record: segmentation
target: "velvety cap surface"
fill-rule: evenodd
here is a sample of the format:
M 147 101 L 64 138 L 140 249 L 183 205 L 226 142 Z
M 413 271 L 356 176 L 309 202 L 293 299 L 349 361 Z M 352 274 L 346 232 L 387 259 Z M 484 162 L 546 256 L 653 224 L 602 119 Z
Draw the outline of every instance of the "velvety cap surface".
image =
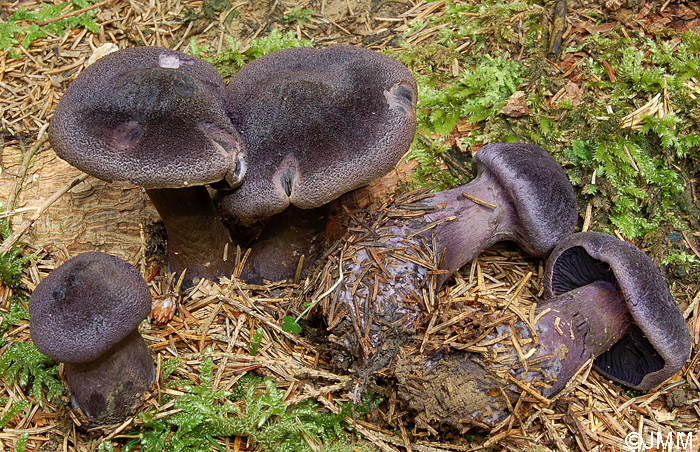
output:
M 578 218 L 576 197 L 572 186 L 564 170 L 550 154 L 539 146 L 523 143 L 493 143 L 483 147 L 475 154 L 472 163 L 477 174 L 487 171 L 494 175 L 509 195 L 518 213 L 520 226 L 512 231 L 505 231 L 502 240 L 515 240 L 529 253 L 536 256 L 546 256 L 565 237 L 574 232 Z
M 39 351 L 55 360 L 65 362 L 82 362 L 91 361 L 132 332 L 150 312 L 151 298 L 147 284 L 135 268 L 117 257 L 102 253 L 92 252 L 76 256 L 54 270 L 35 288 L 30 300 L 30 329 L 33 342 Z
M 239 183 L 245 172 L 245 154 L 240 145 L 240 138 L 227 117 L 224 106 L 225 85 L 217 71 L 208 63 L 186 54 L 156 47 L 138 47 L 121 50 L 105 56 L 84 70 L 70 85 L 57 107 L 49 127 L 49 139 L 57 154 L 75 167 L 104 180 L 127 180 L 147 188 L 177 188 L 187 185 L 198 185 L 220 181 L 225 178 L 233 185 Z
M 224 196 L 221 202 L 222 211 L 229 215 L 247 219 L 267 217 L 284 209 L 290 204 L 306 209 L 320 206 L 389 172 L 408 149 L 415 135 L 417 90 L 415 81 L 409 70 L 395 59 L 380 53 L 352 46 L 338 45 L 322 49 L 300 48 L 280 50 L 254 60 L 236 74 L 227 89 L 228 111 L 234 125 L 241 135 L 249 154 L 250 166 L 246 179 L 239 189 Z
M 544 287 L 546 297 L 558 295 L 598 280 L 604 280 L 616 283 L 622 294 L 634 323 L 629 332 L 609 350 L 596 358 L 595 365 L 604 374 L 612 379 L 637 389 L 646 390 L 653 388 L 680 370 L 690 354 L 690 337 L 683 317 L 661 274 L 647 255 L 632 244 L 603 233 L 593 232 L 583 232 L 569 236 L 553 250 L 546 265 Z

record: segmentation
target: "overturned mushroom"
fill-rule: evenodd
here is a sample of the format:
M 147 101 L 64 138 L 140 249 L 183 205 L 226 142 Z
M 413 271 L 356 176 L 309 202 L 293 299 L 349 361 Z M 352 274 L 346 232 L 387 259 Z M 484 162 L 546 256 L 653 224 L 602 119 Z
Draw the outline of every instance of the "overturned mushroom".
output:
M 388 173 L 408 149 L 414 137 L 416 125 L 416 83 L 410 71 L 396 60 L 384 54 L 352 46 L 336 45 L 321 50 L 305 48 L 279 50 L 251 62 L 235 75 L 227 89 L 228 113 L 247 148 L 250 164 L 246 179 L 237 190 L 219 193 L 219 205 L 221 213 L 245 224 L 258 220 L 266 220 L 291 206 L 299 209 L 279 220 L 271 220 L 275 233 L 263 230 L 260 240 L 252 245 L 252 252 L 243 276 L 249 279 L 282 279 L 293 275 L 300 255 L 305 254 L 309 262 L 308 237 L 322 229 L 324 212 L 317 209 L 343 194 Z M 312 225 L 296 225 L 297 233 L 279 235 L 281 224 L 295 223 L 295 218 Z M 265 264 L 270 252 L 279 258 L 274 269 Z M 313 209 L 310 219 L 303 219 L 306 209 Z M 294 240 L 295 234 L 303 234 L 305 240 Z
M 598 355 L 594 363 L 596 368 L 607 377 L 627 386 L 641 390 L 652 389 L 678 372 L 690 355 L 690 337 L 683 317 L 661 274 L 647 255 L 633 245 L 603 233 L 586 232 L 572 235 L 560 243 L 549 258 L 545 272 L 545 296 L 556 296 L 596 281 L 608 281 L 617 285 L 624 298 L 624 306 L 628 314 L 628 329 L 621 325 L 617 328 L 625 332 L 622 338 L 606 351 Z M 600 315 L 607 315 L 606 311 L 601 309 Z
M 337 342 L 359 362 L 358 374 L 363 377 L 390 363 L 398 349 L 424 321 L 423 313 L 432 311 L 435 292 L 451 274 L 478 255 L 482 250 L 500 241 L 513 240 L 534 256 L 546 256 L 560 240 L 573 232 L 577 221 L 576 202 L 572 186 L 560 165 L 542 148 L 528 144 L 501 143 L 484 146 L 471 161 L 477 177 L 468 184 L 440 193 L 407 195 L 394 208 L 381 212 L 377 218 L 360 220 L 351 230 L 346 246 L 332 257 L 323 275 L 329 275 L 328 285 L 335 283 L 341 266 L 344 275 L 335 294 L 324 301 L 324 314 Z
M 400 358 L 395 369 L 402 397 L 417 413 L 419 424 L 442 422 L 461 428 L 464 423 L 491 428 L 508 414 L 508 403 L 504 397 L 511 399 L 511 405 L 524 389 L 542 399 L 559 393 L 582 366 L 592 360 L 594 366 L 607 377 L 635 389 L 648 390 L 658 385 L 678 372 L 690 354 L 689 335 L 684 320 L 660 274 L 650 259 L 636 247 L 606 234 L 588 232 L 574 234 L 566 238 L 552 251 L 545 272 L 545 296 L 552 297 L 539 303 L 530 322 L 504 320 L 509 316 L 497 315 L 478 302 L 463 307 L 471 320 L 492 326 L 469 348 L 482 351 L 441 350 L 430 356 L 420 355 L 412 359 Z M 410 379 L 416 376 L 423 384 L 416 386 Z M 498 353 L 482 344 L 498 345 Z M 481 329 L 475 328 L 478 337 Z M 451 384 L 451 391 L 444 391 Z M 436 404 L 438 397 L 445 397 Z
M 39 351 L 53 359 L 65 363 L 65 375 L 71 391 L 71 401 L 74 407 L 79 407 L 96 425 L 119 422 L 135 411 L 148 394 L 155 379 L 154 363 L 148 348 L 138 331 L 139 323 L 148 316 L 151 305 L 150 291 L 139 272 L 131 265 L 116 257 L 102 253 L 92 252 L 76 256 L 57 268 L 36 287 L 30 299 L 30 329 L 33 342 Z
M 605 351 L 623 335 L 626 316 L 621 294 L 613 284 L 605 281 L 598 282 L 572 291 L 538 305 L 533 321 L 527 323 L 494 310 L 493 305 L 483 304 L 476 300 L 460 309 L 472 326 L 468 330 L 474 337 L 462 337 L 463 341 L 473 344 L 465 350 L 447 348 L 426 353 L 399 357 L 394 367 L 400 396 L 416 413 L 417 425 L 423 427 L 442 423 L 460 429 L 466 425 L 491 428 L 504 419 L 525 388 L 543 400 L 561 391 L 575 374 L 594 356 Z M 601 310 L 606 311 L 606 316 L 599 315 Z
M 218 72 L 209 63 L 182 53 L 155 47 L 128 48 L 105 56 L 84 70 L 69 87 L 57 107 L 49 128 L 49 140 L 59 156 L 80 169 L 103 180 L 127 180 L 144 187 L 163 220 L 168 234 L 169 258 L 172 271 L 181 271 L 187 267 L 189 277 L 201 276 L 209 278 L 232 274 L 233 260 L 224 261 L 225 250 L 230 241 L 229 233 L 218 216 L 205 185 L 222 181 L 237 187 L 245 175 L 246 161 L 239 137 L 226 114 L 224 106 L 225 86 Z

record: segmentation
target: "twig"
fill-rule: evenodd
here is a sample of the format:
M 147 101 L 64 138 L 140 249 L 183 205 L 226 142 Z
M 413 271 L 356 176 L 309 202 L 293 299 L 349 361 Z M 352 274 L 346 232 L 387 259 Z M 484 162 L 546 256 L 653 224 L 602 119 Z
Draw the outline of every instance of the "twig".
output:
M 533 396 L 540 402 L 549 405 L 553 402 L 552 401 L 543 396 L 536 390 L 531 387 L 524 382 L 522 382 L 514 377 L 510 374 L 506 372 L 506 378 L 511 382 L 517 385 L 519 388 Z
M 463 191 L 462 196 L 468 199 L 476 204 L 493 209 L 496 209 L 498 206 L 495 204 L 486 201 L 475 197 Z
M 556 58 L 560 52 L 564 33 L 566 29 L 567 1 L 565 0 L 557 0 L 554 10 L 554 15 L 552 28 L 550 34 L 550 39 L 549 50 L 546 56 L 550 59 Z
M 304 311 L 296 318 L 295 323 L 298 323 L 301 318 L 302 318 L 315 306 L 324 298 L 334 291 L 343 280 L 343 271 L 342 267 L 343 255 L 343 250 L 341 250 L 339 261 L 339 276 L 337 280 L 332 287 L 317 297 L 314 301 L 310 303 Z
M 74 179 L 61 189 L 48 198 L 42 205 L 37 208 L 35 213 L 31 215 L 29 219 L 21 224 L 19 228 L 14 231 L 2 244 L 0 247 L 0 255 L 6 254 L 16 243 L 41 216 L 47 209 L 63 195 L 80 183 L 86 180 L 90 176 L 87 174 L 82 174 Z
M 220 295 L 217 297 L 240 311 L 261 321 L 280 334 L 293 341 L 302 345 L 307 349 L 315 352 L 316 348 L 311 345 L 298 336 L 285 331 L 278 325 L 269 320 L 265 315 L 261 314 L 230 297 Z M 242 290 L 238 293 L 242 294 Z M 243 295 L 246 299 L 247 296 Z
M 17 178 L 13 186 L 12 192 L 9 195 L 5 206 L 7 210 L 14 210 L 16 201 L 18 199 L 20 191 L 28 173 L 32 159 L 47 141 L 47 138 L 38 139 L 38 140 L 30 150 L 22 155 L 22 167 L 21 174 L 17 176 Z
M 384 452 L 396 452 L 396 450 L 390 446 L 372 431 L 355 422 L 351 417 L 347 417 L 345 421 L 352 425 L 359 433 L 367 438 L 373 444 Z M 325 407 L 335 414 L 338 414 L 339 410 L 335 405 L 324 397 L 317 398 Z

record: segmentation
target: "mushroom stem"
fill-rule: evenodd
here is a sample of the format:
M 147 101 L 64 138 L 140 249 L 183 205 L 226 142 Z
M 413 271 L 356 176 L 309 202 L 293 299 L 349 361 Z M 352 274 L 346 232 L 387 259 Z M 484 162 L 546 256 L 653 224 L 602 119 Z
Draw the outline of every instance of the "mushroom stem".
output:
M 506 321 L 495 326 L 492 333 L 477 342 L 473 348 L 480 348 L 480 343 L 497 344 L 498 352 L 491 347 L 482 347 L 487 351 L 480 353 L 452 350 L 429 358 L 423 355 L 411 359 L 399 358 L 395 375 L 399 381 L 401 397 L 418 413 L 418 424 L 428 424 L 436 420 L 461 428 L 465 422 L 484 427 L 492 427 L 507 416 L 508 406 L 504 394 L 513 402 L 523 391 L 523 387 L 539 392 L 542 397 L 550 397 L 558 393 L 587 361 L 608 349 L 627 333 L 631 320 L 622 296 L 613 283 L 598 281 L 549 300 L 537 307 L 535 325 L 527 325 L 521 321 L 510 323 Z M 478 305 L 468 305 L 464 309 L 473 312 L 473 318 L 491 317 L 489 309 Z M 422 383 L 418 391 L 415 386 L 416 379 Z M 533 341 L 532 328 L 537 335 Z
M 357 241 L 363 243 L 374 242 L 370 246 L 352 247 L 345 251 L 344 272 L 345 277 L 340 286 L 338 298 L 352 314 L 353 331 L 362 332 L 365 338 L 353 344 L 346 343 L 354 355 L 363 359 L 375 355 L 379 362 L 368 364 L 370 369 L 381 368 L 392 358 L 399 345 L 414 332 L 423 312 L 421 301 L 423 287 L 434 293 L 453 273 L 503 236 L 502 231 L 510 229 L 515 212 L 511 202 L 506 200 L 495 179 L 489 172 L 483 172 L 468 184 L 429 196 L 408 207 L 416 214 L 405 218 L 397 218 L 367 227 L 370 233 Z M 392 347 L 390 353 L 375 353 L 377 348 Z M 392 325 L 401 322 L 401 328 L 387 330 L 384 325 Z M 396 340 L 385 340 L 387 334 Z M 328 313 L 332 319 L 336 313 Z M 380 289 L 375 293 L 375 285 Z
M 149 394 L 151 385 L 156 380 L 152 357 L 145 342 L 136 329 L 117 344 L 93 361 L 84 363 L 65 363 L 65 376 L 71 391 L 71 402 L 74 407 L 80 407 L 91 420 L 99 425 L 119 422 L 135 411 L 144 402 L 144 397 Z
M 438 222 L 437 226 L 419 234 L 426 239 L 430 239 L 431 235 L 435 236 L 438 253 L 444 253 L 441 269 L 447 270 L 437 278 L 437 289 L 456 271 L 474 258 L 485 249 L 500 241 L 518 237 L 513 231 L 518 227 L 516 209 L 497 179 L 488 171 L 479 174 L 474 180 L 463 186 L 437 193 L 428 201 L 428 205 L 437 210 L 426 214 L 423 219 L 426 224 Z
M 226 258 L 226 246 L 229 245 L 229 253 L 233 252 L 230 234 L 218 214 L 206 188 L 202 186 L 173 189 L 148 189 L 147 193 L 163 221 L 167 232 L 170 270 L 178 273 L 187 268 L 187 278 L 191 280 L 196 277 L 211 279 L 222 276 L 230 276 L 234 271 L 235 259 Z
M 338 251 L 343 257 L 341 264 L 344 276 L 331 303 L 325 303 L 324 315 L 339 342 L 359 363 L 358 373 L 362 380 L 390 363 L 400 348 L 424 322 L 425 314 L 435 310 L 437 304 L 435 293 L 451 274 L 475 257 L 484 249 L 499 241 L 512 240 L 534 256 L 547 256 L 559 241 L 573 232 L 577 221 L 576 201 L 573 189 L 562 167 L 541 147 L 523 143 L 498 143 L 485 146 L 474 156 L 471 164 L 477 176 L 471 183 L 433 195 L 421 193 L 403 195 L 397 203 L 373 216 L 358 220 L 349 231 L 345 247 Z M 332 272 L 330 281 L 340 277 Z M 317 291 L 317 296 L 329 287 Z
M 250 245 L 250 254 L 241 273 L 241 279 L 257 285 L 265 280 L 273 281 L 290 280 L 296 276 L 300 261 L 302 266 L 301 270 L 305 271 L 314 263 L 321 253 L 325 244 L 324 231 L 328 218 L 329 205 L 313 209 L 300 209 L 294 206 L 290 206 L 282 212 L 271 217 L 267 222 L 260 233 Z
M 595 359 L 594 367 L 606 377 L 637 390 L 650 390 L 676 374 L 684 365 L 690 354 L 691 348 L 690 337 L 684 317 L 661 274 L 649 257 L 634 245 L 607 234 L 596 232 L 580 232 L 567 237 L 558 244 L 549 257 L 544 274 L 544 292 L 546 296 L 555 296 L 598 280 L 614 282 L 624 296 L 624 301 L 632 322 L 628 332 L 615 344 Z
M 366 365 L 375 370 L 385 365 L 393 356 L 399 345 L 415 331 L 424 311 L 423 288 L 434 294 L 453 273 L 476 257 L 483 250 L 502 240 L 520 238 L 513 231 L 519 226 L 516 210 L 497 180 L 490 172 L 484 171 L 468 184 L 431 195 L 409 207 L 415 215 L 390 220 L 367 228 L 373 232 L 355 240 L 361 243 L 374 242 L 368 246 L 352 247 L 345 251 L 344 279 L 340 286 L 338 298 L 352 314 L 353 331 L 361 331 L 366 338 L 353 344 L 349 341 L 347 345 L 354 355 L 366 358 L 374 355 L 381 361 Z M 377 349 L 391 346 L 392 352 L 376 353 Z M 402 327 L 386 330 L 385 325 L 395 325 L 398 321 Z M 396 340 L 385 340 L 387 333 Z M 336 314 L 328 313 L 331 318 Z
M 631 318 L 622 295 L 615 285 L 606 281 L 597 281 L 548 300 L 538 306 L 535 318 L 540 317 L 535 326 L 537 337 L 536 351 L 530 359 L 538 363 L 536 371 L 530 371 L 525 378 L 529 382 L 538 381 L 548 386 L 541 390 L 544 396 L 549 397 L 561 391 L 569 380 L 588 359 L 598 356 L 608 350 L 627 333 L 631 325 Z M 529 330 L 519 321 L 515 326 L 519 331 L 521 337 L 526 339 L 531 337 Z M 530 348 L 526 347 L 522 353 L 527 354 Z

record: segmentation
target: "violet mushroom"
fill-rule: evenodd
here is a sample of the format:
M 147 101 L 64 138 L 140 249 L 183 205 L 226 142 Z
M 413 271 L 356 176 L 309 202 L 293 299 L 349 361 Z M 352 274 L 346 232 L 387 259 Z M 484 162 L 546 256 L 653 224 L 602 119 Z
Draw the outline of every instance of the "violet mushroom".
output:
M 471 161 L 477 177 L 468 184 L 442 192 L 415 196 L 380 214 L 374 221 L 367 219 L 353 229 L 344 249 L 335 254 L 334 268 L 323 273 L 331 275 L 330 284 L 339 279 L 338 267 L 342 266 L 343 276 L 336 293 L 324 306 L 324 314 L 336 340 L 360 362 L 360 374 L 368 374 L 385 365 L 394 357 L 399 346 L 406 341 L 423 321 L 423 313 L 431 309 L 432 294 L 456 271 L 474 258 L 483 250 L 500 241 L 514 241 L 533 256 L 547 256 L 559 241 L 573 232 L 577 219 L 577 205 L 573 189 L 562 167 L 541 147 L 521 143 L 499 143 L 483 146 Z
M 33 342 L 40 352 L 55 360 L 65 363 L 65 376 L 71 391 L 71 401 L 74 407 L 79 407 L 96 425 L 119 422 L 136 410 L 148 394 L 155 379 L 154 363 L 148 348 L 138 331 L 139 324 L 150 313 L 151 297 L 147 284 L 135 268 L 117 257 L 96 252 L 77 255 L 52 271 L 35 289 L 30 300 L 30 329 Z
M 544 288 L 546 296 L 558 296 L 574 289 L 599 281 L 606 281 L 617 286 L 622 295 L 623 306 L 627 313 L 625 322 L 618 322 L 614 316 L 609 316 L 607 309 L 610 304 L 601 299 L 597 315 L 604 318 L 611 317 L 604 329 L 622 337 L 596 351 L 594 365 L 605 376 L 628 387 L 640 390 L 649 390 L 659 385 L 679 371 L 690 355 L 690 336 L 682 314 L 661 274 L 648 256 L 632 244 L 603 233 L 591 232 L 581 232 L 568 237 L 557 246 L 548 260 L 545 272 Z
M 546 397 L 554 396 L 564 389 L 572 377 L 592 358 L 594 366 L 607 377 L 634 389 L 647 390 L 657 386 L 680 370 L 690 354 L 690 339 L 683 317 L 661 275 L 647 255 L 631 244 L 602 233 L 586 232 L 568 236 L 551 252 L 545 271 L 545 301 L 537 305 L 532 325 L 519 321 L 508 322 L 506 316 L 493 315 L 486 306 L 475 303 L 464 307 L 471 319 L 495 326 L 492 331 L 477 339 L 471 349 L 483 352 L 442 351 L 433 355 L 399 360 L 395 371 L 403 399 L 416 411 L 419 423 L 426 425 L 438 421 L 462 428 L 465 423 L 490 428 L 508 415 L 508 397 L 512 406 L 525 387 Z M 483 344 L 498 344 L 498 353 Z M 513 339 L 521 345 L 519 350 L 512 345 Z M 482 332 L 475 328 L 477 337 Z
M 475 301 L 462 307 L 461 311 L 470 315 L 471 328 L 467 328 L 475 337 L 463 337 L 462 341 L 472 344 L 466 350 L 446 349 L 397 359 L 394 371 L 398 383 L 400 398 L 415 412 L 417 425 L 424 427 L 439 423 L 462 429 L 467 425 L 491 429 L 508 416 L 510 409 L 526 388 L 542 399 L 558 394 L 589 360 L 620 339 L 626 333 L 624 328 L 610 328 L 610 324 L 625 325 L 627 314 L 621 294 L 614 284 L 607 281 L 596 281 L 546 301 L 537 307 L 534 317 L 535 321 L 529 324 L 494 310 L 493 306 Z M 487 331 L 482 325 L 489 325 Z
M 322 207 L 338 197 L 388 173 L 408 150 L 415 134 L 417 87 L 411 72 L 395 59 L 381 53 L 346 45 L 334 45 L 324 49 L 298 48 L 279 50 L 255 60 L 245 66 L 234 77 L 227 89 L 228 113 L 247 148 L 250 165 L 245 181 L 234 191 L 220 191 L 218 204 L 221 212 L 246 225 L 259 220 L 268 220 L 268 224 L 254 244 L 243 278 L 279 280 L 294 275 L 299 257 L 303 254 L 312 261 L 308 244 L 322 228 L 325 212 Z
M 246 171 L 246 158 L 237 133 L 226 114 L 224 106 L 225 85 L 217 71 L 204 61 L 179 52 L 153 47 L 127 48 L 105 56 L 87 68 L 72 82 L 57 107 L 49 128 L 49 140 L 59 156 L 81 170 L 106 181 L 125 180 L 144 187 L 162 218 L 168 235 L 169 261 L 172 271 L 178 272 L 188 268 L 188 278 L 199 276 L 211 278 L 232 274 L 234 262 L 223 258 L 231 237 L 217 213 L 205 185 L 221 181 L 234 187 L 241 183 Z

